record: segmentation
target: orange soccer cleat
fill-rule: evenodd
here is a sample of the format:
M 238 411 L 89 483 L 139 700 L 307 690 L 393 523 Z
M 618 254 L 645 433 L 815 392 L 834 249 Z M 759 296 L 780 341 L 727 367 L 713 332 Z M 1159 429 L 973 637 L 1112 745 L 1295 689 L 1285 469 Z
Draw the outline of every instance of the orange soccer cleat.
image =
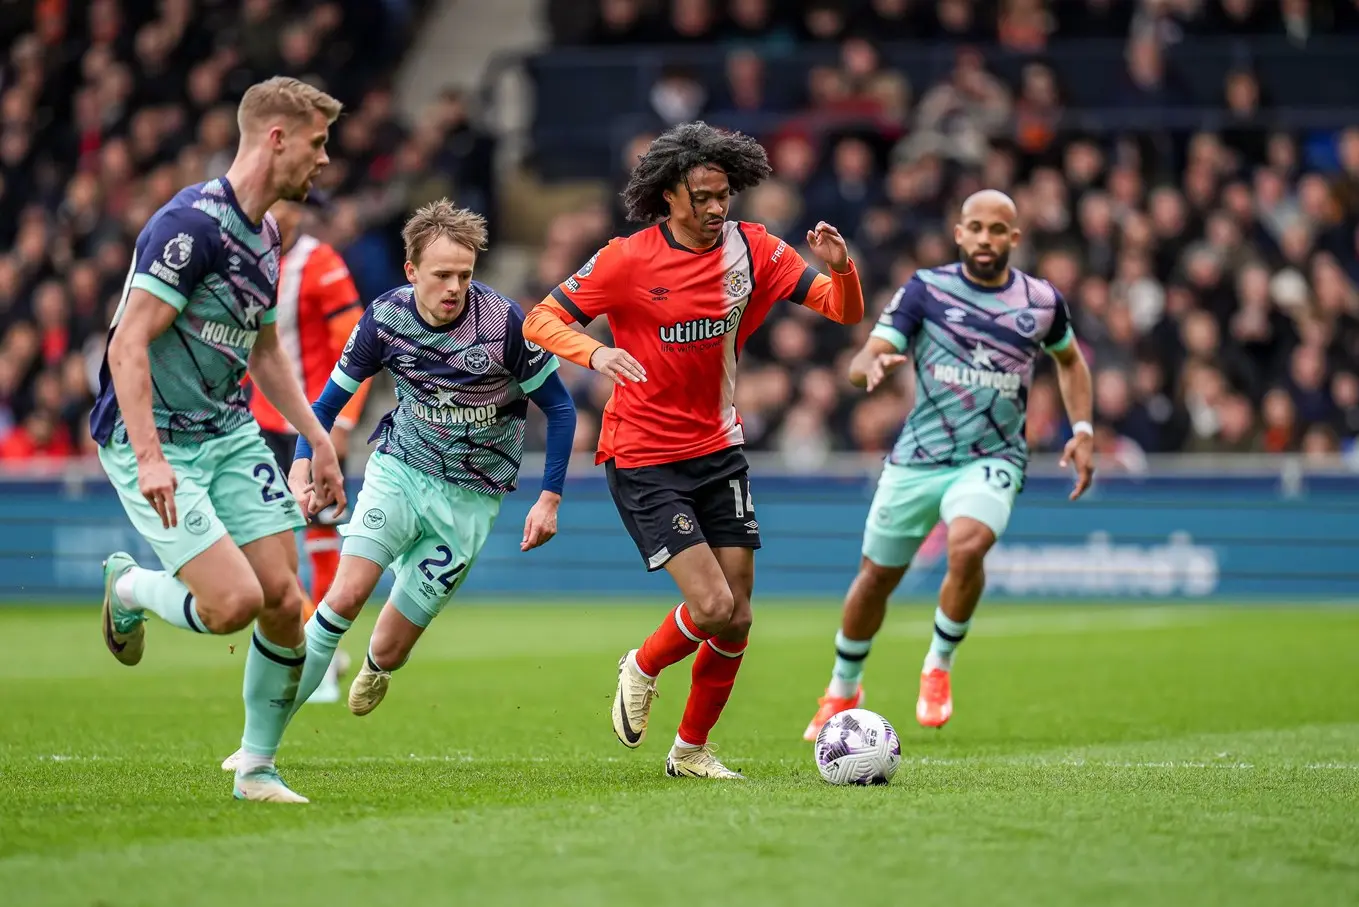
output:
M 949 672 L 936 668 L 922 672 L 920 690 L 916 712 L 918 723 L 924 727 L 940 728 L 948 721 L 952 713 L 952 702 Z
M 804 732 L 803 739 L 809 742 L 815 742 L 822 728 L 829 719 L 840 712 L 861 706 L 864 698 L 863 688 L 860 684 L 852 697 L 832 697 L 829 692 L 818 700 L 818 710 Z

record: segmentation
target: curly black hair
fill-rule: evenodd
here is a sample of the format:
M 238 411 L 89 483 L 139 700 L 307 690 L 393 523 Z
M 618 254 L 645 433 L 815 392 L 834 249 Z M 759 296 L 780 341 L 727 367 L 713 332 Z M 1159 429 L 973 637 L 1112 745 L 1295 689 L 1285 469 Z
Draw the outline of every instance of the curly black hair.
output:
M 753 187 L 769 177 L 772 171 L 765 149 L 753 138 L 738 132 L 724 132 L 699 121 L 673 127 L 654 140 L 634 168 L 622 195 L 628 219 L 635 222 L 651 223 L 669 216 L 669 207 L 663 194 L 684 181 L 691 170 L 700 166 L 711 166 L 726 173 L 732 192 L 738 193 Z

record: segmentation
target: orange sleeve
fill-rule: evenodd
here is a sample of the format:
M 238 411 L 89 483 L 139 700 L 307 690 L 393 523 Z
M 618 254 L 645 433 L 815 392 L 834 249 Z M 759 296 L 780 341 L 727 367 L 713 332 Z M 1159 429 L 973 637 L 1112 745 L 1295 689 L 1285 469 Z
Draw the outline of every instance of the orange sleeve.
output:
M 626 295 L 629 261 L 622 239 L 615 238 L 599 250 L 574 274 L 555 287 L 549 295 L 571 319 L 583 326 L 588 325 L 594 318 L 607 314 L 613 303 Z
M 829 278 L 825 274 L 817 273 L 811 283 L 805 297 L 801 302 L 804 306 L 840 324 L 852 325 L 861 322 L 865 312 L 865 305 L 857 270 L 851 258 L 848 271 L 842 273 L 831 270 Z
M 525 340 L 536 344 L 561 358 L 586 368 L 590 368 L 590 359 L 594 352 L 605 345 L 568 325 L 575 320 L 574 315 L 561 305 L 554 293 L 528 312 L 523 325 L 523 332 Z
M 330 362 L 338 361 L 355 326 L 362 316 L 363 310 L 358 291 L 346 263 L 336 250 L 323 242 L 313 252 L 307 264 L 309 288 L 317 295 L 317 307 L 327 323 L 327 333 L 330 349 Z M 337 417 L 336 426 L 353 429 L 361 416 L 368 394 L 368 382 L 363 382 Z
M 767 288 L 775 300 L 787 300 L 803 305 L 838 323 L 855 324 L 862 320 L 864 309 L 862 291 L 853 261 L 849 261 L 849 270 L 842 274 L 831 271 L 829 277 L 808 264 L 787 242 L 766 232 L 756 224 L 755 246 L 759 271 L 757 282 Z

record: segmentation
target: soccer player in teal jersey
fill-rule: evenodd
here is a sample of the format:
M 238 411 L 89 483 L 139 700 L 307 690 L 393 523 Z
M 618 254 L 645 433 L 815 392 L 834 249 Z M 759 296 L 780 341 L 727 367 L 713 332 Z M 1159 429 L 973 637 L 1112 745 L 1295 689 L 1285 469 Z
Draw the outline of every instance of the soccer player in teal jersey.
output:
M 950 675 L 954 651 L 966 635 L 984 587 L 984 557 L 1006 529 L 1016 496 L 1023 487 L 1029 455 L 1025 438 L 1026 399 L 1035 360 L 1044 351 L 1053 357 L 1073 434 L 1060 461 L 1078 473 L 1072 501 L 1088 489 L 1094 470 L 1090 372 L 1074 339 L 1066 302 L 1051 284 L 1008 266 L 1009 253 L 1020 238 L 1014 202 L 1001 192 L 984 189 L 965 200 L 954 236 L 963 256 L 960 263 L 918 272 L 894 297 L 849 368 L 850 382 L 871 392 L 907 361 L 914 362 L 916 402 L 884 467 L 866 523 L 860 568 L 845 601 L 831 682 L 803 736 L 813 741 L 830 716 L 863 703 L 862 674 L 871 643 L 883 620 L 888 600 L 923 541 L 941 519 L 947 524 L 947 573 L 940 590 L 932 641 L 923 665 L 916 719 L 925 727 L 941 727 L 952 714 Z
M 243 758 L 238 761 L 233 794 L 239 799 L 305 803 L 278 776 L 273 761 L 292 710 L 305 656 L 301 619 L 302 597 L 293 531 L 306 522 L 250 412 L 241 381 L 248 370 L 254 384 L 314 445 L 316 486 L 307 493 L 315 508 L 345 504 L 340 468 L 330 438 L 308 405 L 274 325 L 280 254 L 279 230 L 268 210 L 278 199 L 303 199 L 327 158 L 325 142 L 342 105 L 324 92 L 294 79 L 277 77 L 250 87 L 239 105 L 240 145 L 226 176 L 184 189 L 154 215 L 140 233 L 120 305 L 114 316 L 90 424 L 101 462 L 133 524 L 159 558 L 162 570 L 143 569 L 127 553 L 115 552 L 105 561 L 102 630 L 107 647 L 122 664 L 135 665 L 143 658 L 147 613 L 154 613 L 173 626 L 195 633 L 230 634 L 256 623 L 245 661 Z
M 304 629 L 309 653 L 296 698 L 300 705 L 320 682 L 342 636 L 372 594 L 385 569 L 392 568 L 396 581 L 376 624 L 362 668 L 350 686 L 350 711 L 362 716 L 376 707 L 387 692 L 392 672 L 404 664 L 421 635 L 466 580 L 496 521 L 503 497 L 516 487 L 530 400 L 547 416 L 547 463 L 539 497 L 527 516 L 519 548 L 525 552 L 549 541 L 557 532 L 557 515 L 576 425 L 575 405 L 557 373 L 558 358 L 523 338 L 523 313 L 517 304 L 472 278 L 478 252 L 486 247 L 486 223 L 481 216 L 441 199 L 418 210 L 403 228 L 408 283 L 373 300 L 356 327 L 314 409 L 322 424 L 329 426 L 361 383 L 385 368 L 395 379 L 397 406 L 381 420 L 351 521 L 340 529 L 344 537 L 337 577 Z M 291 477 L 304 497 L 309 494 L 313 452 L 306 438 L 299 438 Z

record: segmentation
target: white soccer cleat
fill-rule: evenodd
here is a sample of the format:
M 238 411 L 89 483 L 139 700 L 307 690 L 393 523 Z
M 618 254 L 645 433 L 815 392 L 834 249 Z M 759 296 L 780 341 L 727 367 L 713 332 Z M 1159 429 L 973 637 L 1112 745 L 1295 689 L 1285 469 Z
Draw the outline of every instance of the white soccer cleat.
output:
M 746 780 L 742 774 L 727 768 L 713 755 L 711 743 L 696 747 L 688 747 L 672 746 L 666 761 L 666 775 L 673 777 L 693 777 L 726 780 Z
M 290 789 L 283 781 L 273 765 L 267 765 L 243 774 L 237 773 L 233 790 L 234 799 L 263 802 L 301 804 L 309 803 L 308 799 Z
M 349 690 L 348 701 L 348 708 L 355 716 L 362 716 L 371 712 L 384 698 L 391 680 L 391 671 L 373 671 L 365 659 Z
M 329 666 L 321 682 L 306 701 L 310 704 L 328 704 L 340 701 L 341 697 L 337 659 L 333 659 Z
M 633 649 L 619 660 L 617 691 L 611 712 L 614 730 L 621 743 L 630 748 L 637 748 L 645 739 L 652 701 L 658 695 L 655 680 L 644 675 L 637 666 L 636 660 L 637 650 Z
M 224 760 L 221 765 L 221 769 L 225 772 L 235 773 L 236 772 L 244 752 L 242 749 L 238 749 Z

